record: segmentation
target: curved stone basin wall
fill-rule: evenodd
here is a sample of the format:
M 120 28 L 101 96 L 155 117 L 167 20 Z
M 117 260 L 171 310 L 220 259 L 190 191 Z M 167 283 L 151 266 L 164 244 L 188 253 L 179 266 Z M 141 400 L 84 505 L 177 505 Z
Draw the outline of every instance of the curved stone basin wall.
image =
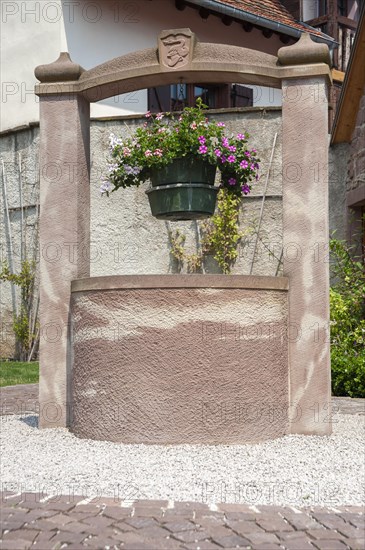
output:
M 79 437 L 128 443 L 168 444 L 228 444 L 250 442 L 281 436 L 288 432 L 288 380 L 287 301 L 288 279 L 283 277 L 204 275 L 141 275 L 127 276 L 97 277 L 72 281 L 72 343 L 73 351 L 72 390 L 73 412 L 70 429 Z

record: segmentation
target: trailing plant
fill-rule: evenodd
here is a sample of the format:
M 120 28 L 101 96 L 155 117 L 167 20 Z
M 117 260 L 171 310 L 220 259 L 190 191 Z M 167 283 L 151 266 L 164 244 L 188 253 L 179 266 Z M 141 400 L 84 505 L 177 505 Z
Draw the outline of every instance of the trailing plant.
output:
M 238 245 L 247 232 L 239 229 L 239 209 L 241 202 L 241 198 L 228 192 L 225 188 L 219 191 L 217 207 L 217 211 L 210 220 L 202 222 L 202 244 L 203 254 L 212 254 L 220 267 L 225 274 L 229 273 L 238 256 Z
M 330 311 L 331 325 L 330 329 L 331 347 L 332 389 L 334 395 L 357 397 L 365 397 L 365 274 L 363 264 L 352 257 L 351 248 L 345 242 L 335 239 L 331 239 L 330 246 L 332 257 L 332 272 L 335 282 L 330 291 Z
M 12 283 L 20 288 L 20 312 L 13 316 L 13 329 L 16 340 L 16 359 L 23 361 L 28 360 L 32 350 L 37 343 L 38 333 L 37 327 L 33 320 L 33 293 L 35 280 L 36 266 L 35 262 L 24 259 L 21 263 L 21 268 L 18 274 L 11 273 L 9 266 L 5 262 L 0 273 L 0 281 L 6 281 Z
M 171 247 L 170 252 L 172 256 L 178 261 L 178 266 L 179 272 L 183 267 L 186 263 L 188 273 L 194 273 L 200 271 L 202 267 L 203 255 L 200 250 L 198 253 L 188 254 L 185 250 L 185 245 L 186 237 L 180 230 L 176 230 L 175 233 L 169 231 L 169 236 Z
M 188 272 L 193 272 L 200 271 L 205 257 L 212 254 L 224 274 L 229 274 L 238 256 L 238 247 L 243 237 L 247 235 L 248 230 L 240 230 L 239 225 L 239 209 L 242 201 L 240 197 L 230 193 L 225 189 L 221 189 L 218 194 L 217 211 L 209 220 L 198 222 L 201 236 L 200 241 L 200 248 L 198 252 L 194 254 L 190 254 L 185 251 L 185 245 L 186 237 L 178 229 L 174 234 L 170 233 L 171 253 L 178 262 L 179 270 L 186 264 Z
M 245 133 L 239 133 L 234 136 L 224 134 L 225 123 L 207 119 L 205 111 L 207 107 L 199 97 L 195 107 L 187 107 L 178 115 L 170 113 L 160 113 L 154 116 L 149 112 L 145 115 L 147 120 L 142 127 L 138 127 L 131 137 L 121 139 L 111 134 L 109 145 L 110 157 L 108 163 L 108 174 L 103 177 L 101 192 L 107 194 L 121 188 L 137 186 L 151 178 L 151 171 L 171 164 L 174 159 L 192 156 L 197 159 L 202 159 L 219 169 L 221 176 L 221 187 L 226 188 L 228 192 L 241 197 L 248 194 L 251 188 L 251 182 L 258 178 L 259 161 L 256 149 L 248 149 L 247 140 L 249 136 Z

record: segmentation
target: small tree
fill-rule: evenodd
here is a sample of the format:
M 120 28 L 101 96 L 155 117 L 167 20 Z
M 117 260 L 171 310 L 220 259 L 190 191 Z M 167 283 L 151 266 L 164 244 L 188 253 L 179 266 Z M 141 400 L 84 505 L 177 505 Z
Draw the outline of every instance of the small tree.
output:
M 0 280 L 9 282 L 20 288 L 20 313 L 13 316 L 13 329 L 16 341 L 15 359 L 21 361 L 30 361 L 38 346 L 39 330 L 37 319 L 37 304 L 34 311 L 33 302 L 35 279 L 35 272 L 36 266 L 35 261 L 23 260 L 21 264 L 21 268 L 18 274 L 11 273 L 8 265 L 4 263 L 0 276 Z

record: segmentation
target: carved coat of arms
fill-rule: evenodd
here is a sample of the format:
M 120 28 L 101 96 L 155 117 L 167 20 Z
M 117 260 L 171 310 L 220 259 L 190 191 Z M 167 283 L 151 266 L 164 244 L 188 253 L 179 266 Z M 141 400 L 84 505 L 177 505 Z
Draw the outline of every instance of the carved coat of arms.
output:
M 171 69 L 178 69 L 190 63 L 192 55 L 192 43 L 193 33 L 188 29 L 184 32 L 175 31 L 175 32 L 164 31 L 159 38 L 159 44 L 160 64 L 166 68 Z

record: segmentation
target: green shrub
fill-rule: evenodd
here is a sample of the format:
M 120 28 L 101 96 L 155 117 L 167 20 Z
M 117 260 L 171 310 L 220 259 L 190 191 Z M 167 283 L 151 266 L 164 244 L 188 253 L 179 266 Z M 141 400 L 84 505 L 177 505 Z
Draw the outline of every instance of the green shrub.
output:
M 335 282 L 330 291 L 331 345 L 332 393 L 337 396 L 365 397 L 365 318 L 364 314 L 365 294 L 365 277 L 363 264 L 352 258 L 350 248 L 342 241 L 333 239 L 329 242 L 332 255 L 332 272 Z

